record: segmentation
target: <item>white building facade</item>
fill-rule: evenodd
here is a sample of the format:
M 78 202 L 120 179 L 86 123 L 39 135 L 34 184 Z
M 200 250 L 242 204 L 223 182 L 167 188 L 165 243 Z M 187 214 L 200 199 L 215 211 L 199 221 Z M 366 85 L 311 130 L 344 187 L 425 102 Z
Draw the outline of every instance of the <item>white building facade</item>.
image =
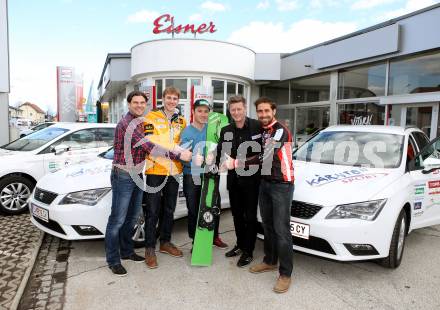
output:
M 421 127 L 432 139 L 440 134 L 439 106 L 440 92 L 440 4 L 424 9 L 327 42 L 290 54 L 259 54 L 245 47 L 225 42 L 193 39 L 171 39 L 147 41 L 134 46 L 129 53 L 108 55 L 98 88 L 101 102 L 109 102 L 109 122 L 117 122 L 127 110 L 125 99 L 128 93 L 143 86 L 156 86 L 156 99 L 159 107 L 161 103 L 161 91 L 168 86 L 176 86 L 182 93 L 180 104 L 182 113 L 189 119 L 190 109 L 189 98 L 192 85 L 213 86 L 214 111 L 226 113 L 226 101 L 231 95 L 241 94 L 248 99 L 248 115 L 256 117 L 252 102 L 262 94 L 271 97 L 278 103 L 277 118 L 291 128 L 297 143 L 302 142 L 317 130 L 335 124 L 377 124 Z

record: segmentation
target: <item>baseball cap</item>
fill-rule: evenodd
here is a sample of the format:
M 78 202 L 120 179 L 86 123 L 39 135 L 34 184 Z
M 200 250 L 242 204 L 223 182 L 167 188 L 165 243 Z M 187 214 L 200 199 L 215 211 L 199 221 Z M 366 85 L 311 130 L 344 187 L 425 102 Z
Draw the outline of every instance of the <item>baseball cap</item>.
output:
M 211 108 L 211 106 L 209 102 L 205 99 L 197 99 L 196 101 L 195 99 L 194 106 L 194 110 L 197 107 L 201 106 L 205 106 L 209 108 L 210 110 Z

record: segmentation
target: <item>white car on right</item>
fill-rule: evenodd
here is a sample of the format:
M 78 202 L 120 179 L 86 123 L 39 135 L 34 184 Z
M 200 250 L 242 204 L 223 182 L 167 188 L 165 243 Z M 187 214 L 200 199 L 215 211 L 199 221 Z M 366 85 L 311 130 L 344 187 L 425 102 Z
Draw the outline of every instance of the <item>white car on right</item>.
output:
M 397 268 L 402 260 L 406 236 L 415 229 L 440 224 L 440 142 L 438 138 L 430 142 L 424 132 L 417 128 L 389 126 L 341 126 L 328 127 L 320 132 L 294 152 L 295 188 L 291 211 L 291 228 L 294 249 L 315 255 L 341 261 L 370 260 L 379 260 L 384 267 Z

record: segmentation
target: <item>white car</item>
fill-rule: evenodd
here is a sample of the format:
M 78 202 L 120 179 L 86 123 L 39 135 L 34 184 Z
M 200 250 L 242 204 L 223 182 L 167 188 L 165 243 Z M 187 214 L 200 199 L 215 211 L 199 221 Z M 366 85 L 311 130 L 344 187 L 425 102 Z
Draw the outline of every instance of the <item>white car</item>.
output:
M 108 218 L 110 214 L 112 197 L 110 178 L 113 156 L 113 148 L 101 154 L 96 160 L 82 165 L 75 165 L 44 177 L 37 183 L 34 193 L 30 199 L 31 220 L 34 225 L 45 232 L 66 240 L 97 239 L 104 237 Z M 186 202 L 180 182 L 176 209 L 174 215 L 175 220 L 187 216 Z M 144 241 L 143 215 L 141 212 L 138 223 L 134 228 L 133 238 L 139 245 Z M 220 191 L 222 207 L 228 207 L 229 203 L 224 177 L 220 178 Z
M 293 155 L 294 161 L 295 188 L 291 211 L 291 232 L 293 236 L 293 249 L 339 261 L 349 261 L 378 259 L 385 266 L 391 268 L 398 267 L 402 259 L 406 235 L 414 229 L 440 224 L 440 169 L 440 143 L 435 140 L 430 144 L 428 138 L 420 129 L 389 126 L 334 126 L 323 130 L 297 150 Z
M 36 182 L 44 175 L 58 170 L 74 163 L 86 162 L 96 158 L 97 154 L 101 153 L 113 144 L 115 124 L 69 123 L 57 123 L 0 147 L 0 212 L 11 214 L 17 214 L 27 209 L 27 200 L 31 194 Z

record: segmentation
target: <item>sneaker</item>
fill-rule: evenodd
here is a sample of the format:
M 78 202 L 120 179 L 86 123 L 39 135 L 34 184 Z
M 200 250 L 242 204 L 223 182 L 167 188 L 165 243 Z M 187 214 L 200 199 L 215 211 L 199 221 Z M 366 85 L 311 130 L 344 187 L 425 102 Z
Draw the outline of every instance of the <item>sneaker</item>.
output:
M 157 259 L 154 248 L 147 248 L 145 252 L 145 262 L 148 268 L 153 269 L 154 269 L 158 267 Z
M 225 242 L 224 243 L 220 237 L 216 237 L 215 239 L 214 237 L 213 245 L 217 247 L 218 248 L 223 249 L 227 249 L 228 247 L 228 246 Z
M 250 264 L 253 260 L 253 256 L 248 254 L 245 252 L 243 252 L 243 253 L 239 259 L 237 263 L 237 266 L 241 268 L 246 266 Z
M 182 251 L 175 246 L 175 245 L 170 242 L 166 242 L 160 245 L 160 252 L 163 253 L 168 254 L 174 257 L 183 257 L 183 255 Z
M 109 267 L 110 269 L 114 275 L 122 277 L 127 275 L 127 271 L 126 270 L 121 264 L 116 264 L 118 265 L 110 266 Z
M 291 277 L 280 275 L 273 289 L 274 292 L 278 293 L 282 293 L 287 292 L 290 286 L 291 282 Z
M 225 256 L 228 257 L 232 257 L 237 256 L 241 254 L 242 254 L 241 248 L 240 250 L 236 244 L 233 249 L 225 253 Z
M 136 254 L 137 253 L 134 253 L 126 257 L 121 257 L 122 260 L 128 260 L 132 261 L 136 263 L 140 263 L 144 262 L 145 258 Z
M 264 262 L 263 262 L 249 268 L 249 271 L 256 274 L 271 271 L 273 271 L 277 269 L 277 265 L 271 265 L 267 264 Z

